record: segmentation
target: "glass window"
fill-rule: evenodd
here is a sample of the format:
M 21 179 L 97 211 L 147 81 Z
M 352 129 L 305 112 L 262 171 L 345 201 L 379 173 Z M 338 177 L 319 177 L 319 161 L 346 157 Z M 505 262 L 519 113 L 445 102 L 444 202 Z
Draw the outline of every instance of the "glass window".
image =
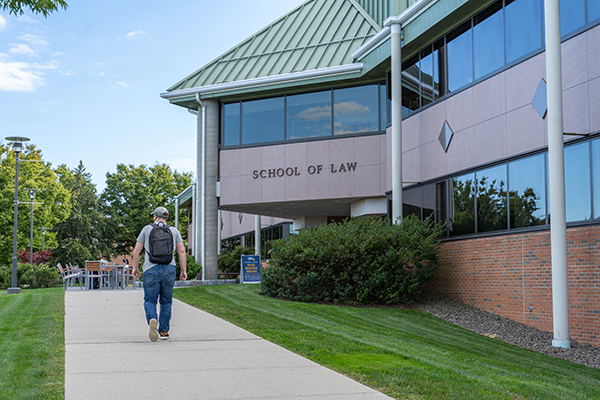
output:
M 477 184 L 477 232 L 485 232 L 507 229 L 507 169 L 505 165 L 495 167 L 476 172 Z
M 450 235 L 457 235 L 475 233 L 475 187 L 474 174 L 468 174 L 448 180 L 451 185 L 451 203 L 448 208 Z
M 422 187 L 422 218 L 425 219 L 433 215 L 435 210 L 435 184 L 430 184 Z
M 545 224 L 546 207 L 545 162 L 545 156 L 542 154 L 513 162 L 508 164 L 509 181 L 510 228 L 515 228 L 533 226 Z
M 588 22 L 591 22 L 599 18 L 600 18 L 600 1 L 596 0 L 588 0 Z
M 332 126 L 331 91 L 324 91 L 322 92 L 310 93 L 297 95 L 287 96 L 286 101 L 287 118 L 286 119 L 286 139 L 293 139 L 324 136 L 330 136 L 332 133 Z
M 564 151 L 565 157 L 565 187 L 566 203 L 565 205 L 567 222 L 576 221 L 587 220 L 591 218 L 591 199 L 589 149 L 589 143 L 586 142 L 578 145 L 566 147 Z
M 379 110 L 378 109 L 378 85 L 365 86 L 341 89 L 334 90 L 334 135 L 378 131 Z
M 446 72 L 445 61 L 445 51 L 444 40 L 442 39 L 435 43 L 434 44 L 433 56 L 434 70 L 434 97 L 438 98 L 444 95 L 446 93 L 445 70 Z
M 585 0 L 560 0 L 561 31 L 561 35 L 566 35 L 585 25 Z
M 593 193 L 594 218 L 600 218 L 600 140 L 595 140 L 591 143 L 592 149 L 592 161 Z
M 404 62 L 402 74 L 402 113 L 403 117 L 407 114 L 419 108 L 420 106 L 420 76 L 419 63 L 418 56 L 405 63 Z
M 416 215 L 421 220 L 421 186 L 416 188 L 403 191 L 403 216 Z
M 284 101 L 282 97 L 242 102 L 242 144 L 247 144 L 267 142 L 280 141 L 284 140 Z
M 240 145 L 240 103 L 232 103 L 230 104 L 225 104 L 223 107 L 223 145 L 226 146 Z
M 447 189 L 446 191 L 447 185 L 447 181 L 443 181 L 435 184 L 435 196 L 436 208 L 435 213 L 436 223 L 441 223 L 447 221 Z
M 506 57 L 508 63 L 512 62 L 520 58 L 537 49 L 541 48 L 542 44 L 542 35 L 541 0 L 507 0 L 505 10 Z
M 474 63 L 475 79 L 480 78 L 496 70 L 504 65 L 504 51 L 503 28 L 504 22 L 501 2 L 497 2 L 474 18 L 473 38 L 474 50 Z
M 421 54 L 420 68 L 421 74 L 421 98 L 422 106 L 428 104 L 437 98 L 434 86 L 434 81 L 437 79 L 434 75 L 434 67 L 433 63 L 434 59 L 434 56 L 432 52 L 432 48 L 431 46 L 424 50 Z
M 447 53 L 448 65 L 448 91 L 452 92 L 472 82 L 473 80 L 473 69 L 472 38 L 471 21 L 467 22 L 448 35 Z
M 391 116 L 390 114 L 391 110 L 390 108 L 391 102 L 388 101 L 387 96 L 387 87 L 383 83 L 380 87 L 380 130 L 385 130 L 387 126 L 389 126 L 391 122 Z

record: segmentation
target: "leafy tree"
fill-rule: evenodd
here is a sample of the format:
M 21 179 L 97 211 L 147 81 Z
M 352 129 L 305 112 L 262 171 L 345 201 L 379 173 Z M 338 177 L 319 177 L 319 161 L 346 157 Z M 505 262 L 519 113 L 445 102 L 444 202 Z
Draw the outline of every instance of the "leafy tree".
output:
M 191 173 L 180 173 L 172 170 L 167 164 L 157 164 L 149 168 L 145 164 L 138 167 L 131 165 L 117 164 L 115 174 L 107 173 L 106 187 L 101 197 L 108 207 L 110 218 L 118 227 L 115 233 L 115 249 L 117 254 L 126 254 L 134 247 L 138 234 L 145 225 L 151 222 L 151 213 L 157 206 L 165 206 L 169 211 L 171 223 L 174 218 L 174 197 L 190 185 L 192 178 Z M 181 226 L 187 226 L 187 218 L 186 214 L 180 214 L 180 221 Z M 182 232 L 185 240 L 186 232 Z
M 9 14 L 20 15 L 24 14 L 24 9 L 26 8 L 35 13 L 40 13 L 46 17 L 51 13 L 58 10 L 59 7 L 66 10 L 68 4 L 63 0 L 0 0 L 0 7 L 4 10 L 8 10 Z
M 54 227 L 59 244 L 54 254 L 55 260 L 64 264 L 70 263 L 82 266 L 85 260 L 98 259 L 103 255 L 111 254 L 114 250 L 112 245 L 114 232 L 114 226 L 106 216 L 104 204 L 98 198 L 95 185 L 91 182 L 91 173 L 87 172 L 81 160 L 78 166 L 70 171 L 63 163 L 56 170 L 62 184 L 71 193 L 71 208 L 69 217 Z
M 19 208 L 17 238 L 17 247 L 21 250 L 28 249 L 30 244 L 30 234 L 31 202 L 28 189 L 35 189 L 34 203 L 41 203 L 33 205 L 34 231 L 34 250 L 41 250 L 42 244 L 41 227 L 52 227 L 67 218 L 70 207 L 70 197 L 69 193 L 58 180 L 57 176 L 50 163 L 42 161 L 42 152 L 32 144 L 26 146 L 20 156 L 19 173 Z M 0 145 L 0 264 L 10 265 L 12 259 L 14 204 L 15 155 L 9 145 Z M 49 250 L 57 245 L 55 232 L 48 232 L 45 236 L 45 245 Z

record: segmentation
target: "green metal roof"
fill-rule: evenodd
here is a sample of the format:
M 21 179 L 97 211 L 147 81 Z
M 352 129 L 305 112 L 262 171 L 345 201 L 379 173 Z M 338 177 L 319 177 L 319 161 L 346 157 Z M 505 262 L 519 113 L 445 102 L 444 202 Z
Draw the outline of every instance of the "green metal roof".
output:
M 297 72 L 353 64 L 351 53 L 382 28 L 355 0 L 309 0 L 238 45 L 168 89 L 169 92 L 205 86 Z

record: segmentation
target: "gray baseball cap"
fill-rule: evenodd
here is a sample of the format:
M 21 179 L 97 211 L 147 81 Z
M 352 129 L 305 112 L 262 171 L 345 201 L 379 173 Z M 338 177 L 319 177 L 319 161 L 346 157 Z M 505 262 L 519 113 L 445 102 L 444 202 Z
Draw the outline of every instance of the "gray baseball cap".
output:
M 155 215 L 158 217 L 162 218 L 167 219 L 169 214 L 168 210 L 164 207 L 157 207 L 151 214 Z

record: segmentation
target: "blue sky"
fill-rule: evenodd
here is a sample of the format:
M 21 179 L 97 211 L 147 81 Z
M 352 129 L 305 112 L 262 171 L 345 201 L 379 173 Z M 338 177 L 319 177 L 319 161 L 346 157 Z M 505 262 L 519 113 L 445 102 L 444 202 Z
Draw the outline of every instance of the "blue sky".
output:
M 45 159 L 55 167 L 63 163 L 72 169 L 82 160 L 100 192 L 104 189 L 106 172 L 114 172 L 117 163 L 152 166 L 155 162 L 166 163 L 181 172 L 195 170 L 196 119 L 184 109 L 170 104 L 159 96 L 169 87 L 305 1 L 303 0 L 191 0 L 173 1 L 155 0 L 97 1 L 67 0 L 70 8 L 52 14 L 47 18 L 29 13 L 16 17 L 0 10 L 0 144 L 8 136 L 28 136 L 42 151 Z

